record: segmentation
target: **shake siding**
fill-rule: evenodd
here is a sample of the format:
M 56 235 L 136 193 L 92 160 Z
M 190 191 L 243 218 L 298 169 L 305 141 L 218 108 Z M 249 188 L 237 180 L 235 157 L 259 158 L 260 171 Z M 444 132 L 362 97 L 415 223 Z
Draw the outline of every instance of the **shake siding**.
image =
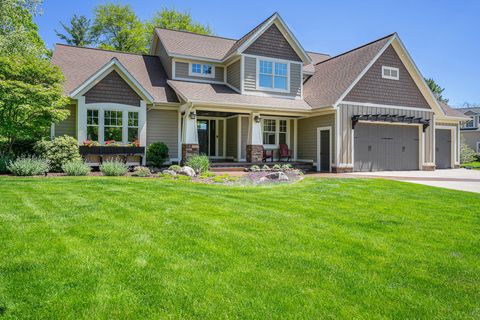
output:
M 246 148 L 248 136 L 248 130 L 249 118 L 247 117 L 241 117 L 241 159 L 244 160 L 246 159 Z
M 340 117 L 339 128 L 342 135 L 340 147 L 340 157 L 339 162 L 342 163 L 352 164 L 352 123 L 351 118 L 353 115 L 372 114 L 392 114 L 409 116 L 420 117 L 426 119 L 430 119 L 431 124 L 427 129 L 425 133 L 425 147 L 424 162 L 429 163 L 433 163 L 433 142 L 434 138 L 433 121 L 433 117 L 434 113 L 429 111 L 403 110 L 404 109 L 384 108 L 371 107 L 341 104 L 338 108 L 338 116 Z M 419 127 L 416 124 L 415 127 Z
M 157 142 L 163 142 L 168 146 L 170 158 L 178 158 L 178 112 L 173 110 L 160 110 L 154 109 L 147 112 L 147 145 Z
M 331 154 L 332 163 L 335 163 L 335 126 L 335 114 L 331 114 L 301 119 L 298 120 L 298 132 L 297 145 L 298 149 L 297 154 L 297 158 L 303 160 L 311 160 L 316 163 L 317 161 L 317 128 L 331 126 L 332 128 L 332 156 Z
M 175 64 L 175 76 L 177 77 L 189 79 L 193 79 L 207 81 L 211 81 L 224 82 L 224 67 L 215 65 L 215 77 L 213 78 L 204 77 L 192 76 L 189 75 L 189 63 L 185 62 L 180 62 L 176 61 Z M 203 62 L 191 61 L 194 63 L 201 63 Z
M 116 103 L 135 106 L 140 106 L 140 101 L 141 99 L 138 95 L 123 79 L 116 71 L 113 71 L 105 77 L 85 94 L 85 101 L 87 104 L 94 103 Z
M 241 70 L 240 72 L 241 66 L 241 60 L 238 60 L 227 67 L 227 77 L 226 82 L 232 86 L 240 90 L 240 84 Z
M 55 132 L 54 132 L 56 137 L 66 135 L 68 135 L 76 138 L 76 107 L 75 105 L 71 105 L 66 108 L 70 111 L 70 115 L 64 120 L 56 124 L 55 125 Z
M 256 58 L 254 57 L 245 57 L 244 76 L 244 90 L 252 92 L 261 92 L 265 93 L 279 96 L 294 97 L 301 97 L 302 75 L 302 65 L 295 63 L 290 63 L 290 92 L 287 93 L 270 91 L 266 90 L 256 90 L 257 63 L 256 59 L 261 59 L 261 57 Z
M 385 51 L 349 93 L 344 100 L 349 101 L 400 106 L 422 108 L 430 108 L 427 102 L 395 51 L 391 45 Z M 394 67 L 399 69 L 399 80 L 386 79 L 382 78 L 382 66 Z
M 227 157 L 231 157 L 236 158 L 237 156 L 237 117 L 233 118 L 227 119 L 227 141 L 226 145 L 227 151 Z
M 159 57 L 165 71 L 169 79 L 173 78 L 172 77 L 172 60 L 167 54 L 165 49 L 160 41 L 161 40 L 158 40 L 156 49 L 155 54 Z

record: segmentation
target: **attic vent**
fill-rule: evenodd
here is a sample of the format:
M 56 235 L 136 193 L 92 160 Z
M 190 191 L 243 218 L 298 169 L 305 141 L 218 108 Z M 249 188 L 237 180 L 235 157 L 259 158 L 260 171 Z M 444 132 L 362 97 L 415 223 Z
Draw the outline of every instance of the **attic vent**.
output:
M 382 78 L 394 80 L 399 80 L 399 69 L 394 67 L 382 66 Z

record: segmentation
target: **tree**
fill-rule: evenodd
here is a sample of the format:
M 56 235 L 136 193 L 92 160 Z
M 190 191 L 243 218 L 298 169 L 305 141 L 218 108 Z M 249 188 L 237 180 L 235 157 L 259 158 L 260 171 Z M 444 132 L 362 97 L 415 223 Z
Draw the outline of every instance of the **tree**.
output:
M 0 56 L 0 136 L 6 140 L 5 151 L 10 152 L 13 144 L 17 139 L 37 139 L 45 135 L 52 123 L 64 120 L 68 115 L 68 111 L 61 108 L 67 104 L 67 98 L 63 96 L 62 81 L 63 77 L 58 67 L 52 67 L 49 60 L 29 55 L 24 56 L 18 55 L 16 56 Z
M 129 52 L 140 53 L 146 52 L 146 44 L 144 34 L 144 27 L 142 23 L 138 18 L 129 5 L 124 5 L 110 3 L 97 6 L 94 11 L 95 17 L 92 29 L 93 35 L 97 37 L 101 48 L 117 50 Z
M 430 89 L 434 95 L 437 99 L 438 100 L 446 103 L 450 102 L 448 101 L 450 100 L 442 96 L 442 94 L 445 89 L 441 87 L 431 78 L 426 79 L 425 77 L 425 80 Z
M 38 33 L 38 27 L 33 21 L 33 16 L 40 14 L 41 0 L 0 0 L 0 55 L 15 55 L 19 54 L 23 55 L 28 54 L 39 56 L 45 55 L 46 51 L 45 46 Z
M 60 23 L 67 34 L 63 34 L 55 30 L 58 37 L 63 40 L 68 44 L 78 46 L 89 46 L 95 42 L 95 38 L 91 31 L 91 20 L 84 16 L 80 16 L 74 15 L 70 20 L 70 28 L 60 21 Z
M 147 43 L 151 42 L 153 31 L 155 27 L 158 27 L 175 30 L 179 30 L 192 32 L 200 34 L 213 34 L 210 26 L 201 24 L 193 21 L 190 13 L 177 11 L 174 9 L 167 9 L 165 8 L 160 11 L 157 11 L 151 19 L 145 22 L 146 38 Z

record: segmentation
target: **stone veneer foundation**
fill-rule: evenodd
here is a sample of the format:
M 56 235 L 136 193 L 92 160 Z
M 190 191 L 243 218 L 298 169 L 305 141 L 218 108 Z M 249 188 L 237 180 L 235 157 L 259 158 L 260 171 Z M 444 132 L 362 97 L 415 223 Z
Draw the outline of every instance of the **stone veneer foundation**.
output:
M 422 168 L 423 171 L 435 171 L 435 167 L 437 166 L 434 165 L 423 165 Z
M 340 167 L 332 166 L 332 172 L 335 173 L 349 173 L 353 172 L 353 167 Z
M 199 145 L 197 144 L 182 144 L 182 164 L 184 164 L 190 157 L 195 155 L 199 155 Z
M 246 158 L 247 162 L 255 163 L 260 162 L 263 160 L 263 145 L 247 145 L 246 148 Z

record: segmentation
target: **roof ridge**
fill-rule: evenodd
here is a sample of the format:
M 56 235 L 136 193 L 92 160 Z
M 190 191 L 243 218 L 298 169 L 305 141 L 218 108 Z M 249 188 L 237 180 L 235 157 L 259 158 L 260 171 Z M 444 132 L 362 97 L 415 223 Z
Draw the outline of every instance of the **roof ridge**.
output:
M 315 64 L 316 65 L 318 65 L 337 58 L 343 56 L 347 54 L 363 48 L 370 45 L 385 39 L 393 36 L 397 34 L 396 32 L 395 32 L 383 37 L 376 40 L 374 40 L 358 47 L 352 49 L 332 57 L 323 61 L 321 61 Z
M 209 37 L 223 39 L 227 40 L 238 41 L 238 39 L 230 38 L 222 36 L 213 35 L 205 34 L 201 34 L 189 31 L 183 30 L 178 30 L 161 27 L 153 27 L 156 29 L 166 30 L 170 31 L 186 33 L 200 36 L 204 36 Z
M 62 46 L 70 47 L 75 48 L 85 49 L 101 51 L 119 53 L 133 55 L 147 56 L 150 57 L 157 57 L 156 55 L 144 54 L 140 53 L 126 52 L 127 51 L 114 50 L 98 48 L 86 47 L 60 43 L 55 43 L 55 46 L 59 45 Z
M 309 50 L 304 50 L 308 53 L 311 53 L 321 55 L 331 56 L 330 54 L 318 52 Z

